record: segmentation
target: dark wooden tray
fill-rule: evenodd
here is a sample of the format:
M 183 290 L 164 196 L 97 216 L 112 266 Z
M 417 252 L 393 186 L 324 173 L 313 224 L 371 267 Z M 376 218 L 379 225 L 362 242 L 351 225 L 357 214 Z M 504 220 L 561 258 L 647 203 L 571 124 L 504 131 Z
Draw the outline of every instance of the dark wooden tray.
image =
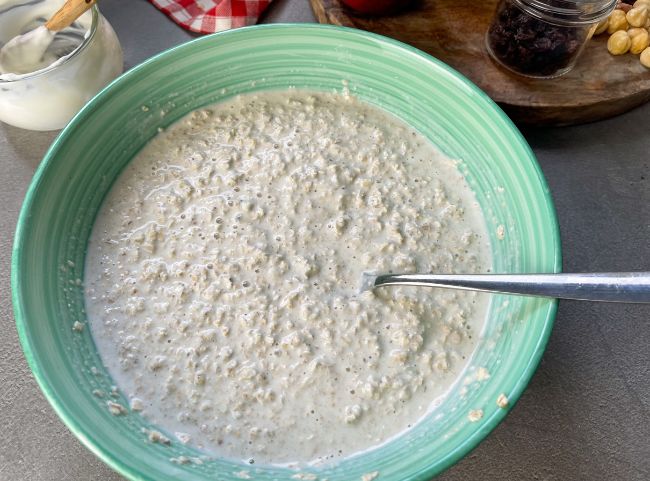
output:
M 566 75 L 550 80 L 530 79 L 514 75 L 497 66 L 487 55 L 484 38 L 498 0 L 487 0 L 479 2 L 461 2 L 457 0 L 417 0 L 410 9 L 400 14 L 375 18 L 359 16 L 342 6 L 338 0 L 309 0 L 319 22 L 358 28 L 391 37 L 412 45 L 438 58 L 464 74 L 486 92 L 517 122 L 540 125 L 562 125 L 583 123 L 615 116 L 650 100 L 650 71 L 640 64 L 637 55 L 611 56 L 606 49 L 607 35 L 596 37 L 589 42 L 575 68 Z

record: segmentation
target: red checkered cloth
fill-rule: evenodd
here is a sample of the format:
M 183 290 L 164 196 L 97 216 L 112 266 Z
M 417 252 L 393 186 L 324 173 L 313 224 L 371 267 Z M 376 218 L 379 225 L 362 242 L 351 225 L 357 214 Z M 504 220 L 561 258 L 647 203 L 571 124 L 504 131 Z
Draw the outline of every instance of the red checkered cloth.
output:
M 154 5 L 181 26 L 189 30 L 200 33 L 213 33 L 234 28 L 255 24 L 258 18 L 271 2 L 273 0 L 150 0 Z

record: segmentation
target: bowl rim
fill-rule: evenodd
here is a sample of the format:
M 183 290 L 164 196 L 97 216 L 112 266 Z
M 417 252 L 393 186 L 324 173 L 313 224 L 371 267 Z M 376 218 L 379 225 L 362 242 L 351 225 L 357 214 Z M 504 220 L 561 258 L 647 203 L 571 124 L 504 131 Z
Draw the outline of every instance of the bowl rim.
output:
M 147 66 L 174 51 L 204 42 L 210 42 L 212 38 L 231 35 L 251 30 L 325 29 L 372 40 L 398 48 L 429 63 L 433 63 L 459 81 L 469 90 L 491 106 L 503 122 L 510 127 L 513 135 L 532 160 L 532 167 L 542 188 L 544 204 L 549 214 L 548 220 L 553 236 L 553 272 L 562 272 L 562 255 L 559 222 L 548 184 L 534 153 L 520 131 L 506 114 L 488 95 L 461 73 L 440 60 L 410 45 L 382 35 L 342 26 L 311 23 L 276 23 L 237 28 L 200 37 L 167 49 L 138 64 L 115 79 L 94 96 L 72 119 L 51 144 L 38 167 L 29 185 L 20 211 L 12 250 L 11 275 L 12 303 L 19 340 L 29 367 L 39 387 L 59 418 L 81 443 L 112 469 L 129 480 L 146 481 L 150 479 L 144 474 L 132 469 L 109 451 L 100 447 L 92 433 L 85 432 L 76 421 L 74 415 L 56 397 L 37 360 L 27 327 L 27 319 L 23 312 L 23 294 L 19 287 L 23 282 L 23 277 L 18 268 L 22 263 L 23 253 L 22 248 L 36 191 L 43 180 L 46 170 L 64 139 L 93 112 L 97 103 L 109 94 L 115 85 L 134 75 Z M 506 416 L 514 406 L 529 383 L 538 366 L 551 334 L 558 307 L 558 299 L 550 301 L 542 332 L 521 375 L 514 384 L 508 396 L 509 402 L 507 409 L 500 409 L 482 423 L 481 429 L 477 430 L 437 463 L 428 465 L 413 475 L 412 480 L 427 481 L 450 468 L 478 446 Z

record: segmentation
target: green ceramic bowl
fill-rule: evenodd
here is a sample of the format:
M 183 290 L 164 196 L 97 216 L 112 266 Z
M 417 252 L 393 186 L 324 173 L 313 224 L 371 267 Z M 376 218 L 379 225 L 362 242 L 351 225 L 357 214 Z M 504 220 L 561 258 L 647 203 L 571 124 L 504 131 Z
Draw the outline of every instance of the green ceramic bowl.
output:
M 168 51 L 129 71 L 96 96 L 73 120 L 52 145 L 34 177 L 20 215 L 12 260 L 13 301 L 20 339 L 31 369 L 50 403 L 72 432 L 90 449 L 113 468 L 132 480 L 240 480 L 234 473 L 247 470 L 255 480 L 290 480 L 296 473 L 285 468 L 252 466 L 219 459 L 181 464 L 169 460 L 183 456 L 197 460 L 201 453 L 175 442 L 170 447 L 149 444 L 141 430 L 149 423 L 135 412 L 113 417 L 106 408 L 107 398 L 94 397 L 93 390 L 110 391 L 112 382 L 96 352 L 89 328 L 78 334 L 71 327 L 75 321 L 86 322 L 81 284 L 87 240 L 98 208 L 120 171 L 161 126 L 165 127 L 194 109 L 240 93 L 270 89 L 303 88 L 341 92 L 345 83 L 354 95 L 390 111 L 420 131 L 449 156 L 457 158 L 482 207 L 491 239 L 495 272 L 558 272 L 560 268 L 560 243 L 557 223 L 546 183 L 528 145 L 503 112 L 470 82 L 441 62 L 399 42 L 360 31 L 313 25 L 275 25 L 247 28 L 202 38 Z M 461 459 L 501 421 L 525 388 L 539 361 L 551 330 L 557 303 L 553 300 L 495 296 L 491 303 L 489 318 L 470 366 L 485 366 L 492 375 L 487 381 L 470 383 L 464 397 L 457 387 L 434 413 L 406 434 L 374 450 L 323 469 L 306 468 L 320 480 L 339 481 L 361 480 L 363 474 L 379 471 L 378 480 L 426 480 Z M 495 401 L 502 392 L 511 400 L 508 408 L 499 408 Z M 475 423 L 468 420 L 469 410 L 482 409 L 483 417 Z

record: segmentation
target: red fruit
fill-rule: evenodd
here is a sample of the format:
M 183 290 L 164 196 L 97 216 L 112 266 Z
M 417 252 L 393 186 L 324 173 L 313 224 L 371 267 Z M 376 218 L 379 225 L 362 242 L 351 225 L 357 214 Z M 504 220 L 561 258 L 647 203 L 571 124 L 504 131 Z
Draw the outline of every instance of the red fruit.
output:
M 340 0 L 346 5 L 357 12 L 370 15 L 378 15 L 392 12 L 408 3 L 406 0 Z

